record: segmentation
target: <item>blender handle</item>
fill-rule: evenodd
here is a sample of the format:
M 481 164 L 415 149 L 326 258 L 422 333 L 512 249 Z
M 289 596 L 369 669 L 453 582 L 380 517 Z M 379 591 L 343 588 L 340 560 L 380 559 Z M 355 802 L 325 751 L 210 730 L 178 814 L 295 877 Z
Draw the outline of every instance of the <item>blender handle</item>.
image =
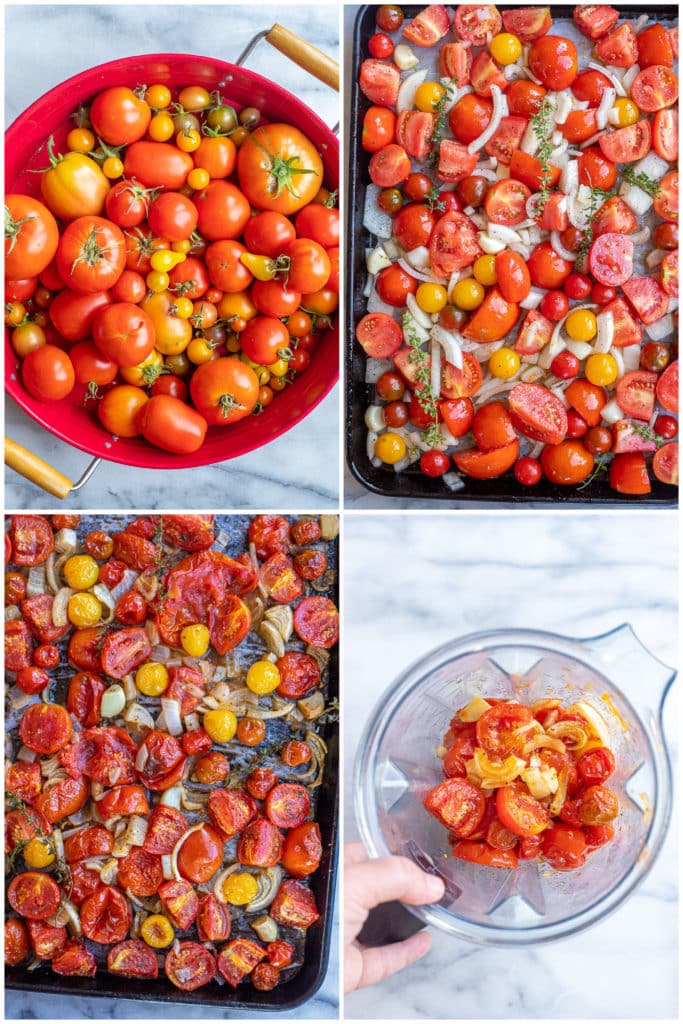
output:
M 373 948 L 399 942 L 409 938 L 426 927 L 426 923 L 417 917 L 403 904 L 398 901 L 391 901 L 379 905 L 371 910 L 357 938 L 359 944 L 369 948 Z

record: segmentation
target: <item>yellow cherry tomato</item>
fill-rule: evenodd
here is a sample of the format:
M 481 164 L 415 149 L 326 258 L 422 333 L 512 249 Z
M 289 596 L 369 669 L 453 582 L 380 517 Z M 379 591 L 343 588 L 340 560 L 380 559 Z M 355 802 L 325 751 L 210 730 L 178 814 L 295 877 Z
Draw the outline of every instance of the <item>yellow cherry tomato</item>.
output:
M 495 256 L 486 254 L 479 257 L 475 262 L 473 266 L 473 271 L 476 281 L 485 286 L 491 286 L 497 284 L 497 278 L 495 270 Z
M 257 280 L 264 281 L 272 280 L 275 276 L 277 269 L 275 262 L 268 256 L 253 254 L 247 252 L 240 255 L 240 260 L 244 266 L 246 266 Z
M 204 188 L 209 184 L 210 178 L 209 172 L 203 168 L 199 167 L 196 167 L 188 174 L 187 183 L 192 190 L 200 190 Z
M 152 118 L 148 127 L 148 131 L 150 138 L 154 141 L 162 142 L 171 139 L 175 132 L 175 125 L 173 119 L 169 114 L 163 112 L 157 114 Z
M 246 686 L 253 692 L 260 695 L 264 695 L 273 692 L 280 684 L 280 673 L 276 664 L 267 660 L 260 660 L 253 663 L 248 669 L 246 679 Z
M 174 941 L 175 933 L 170 921 L 163 915 L 159 914 L 152 914 L 145 918 L 140 927 L 140 934 L 145 943 L 152 948 L 157 949 L 162 949 L 167 947 Z
M 385 464 L 392 465 L 400 461 L 406 454 L 406 444 L 402 436 L 393 432 L 387 432 L 379 436 L 375 446 L 375 455 Z
M 237 728 L 237 716 L 231 711 L 224 708 L 218 708 L 207 711 L 204 715 L 203 720 L 203 726 L 206 731 L 214 742 L 222 743 L 226 743 L 230 741 L 234 738 Z
M 73 590 L 87 590 L 97 582 L 99 577 L 99 564 L 89 555 L 74 555 L 67 560 L 64 566 L 63 571 L 66 584 Z
M 615 358 L 610 353 L 593 353 L 586 360 L 584 371 L 585 375 L 589 382 L 597 386 L 607 386 L 613 383 L 617 379 L 618 371 L 618 365 Z
M 201 365 L 210 362 L 214 353 L 210 344 L 204 338 L 193 338 L 185 350 L 188 358 L 193 365 Z
M 135 683 L 138 690 L 146 696 L 158 696 L 166 691 L 169 683 L 169 679 L 168 672 L 165 665 L 155 662 L 146 662 L 138 668 L 135 675 Z
M 42 838 L 35 837 L 28 842 L 23 850 L 23 857 L 27 866 L 35 869 L 47 867 L 55 861 L 56 857 L 53 844 L 48 838 Z
M 170 249 L 158 249 L 151 255 L 150 262 L 153 270 L 163 273 L 166 273 L 173 268 L 186 260 L 186 253 L 182 251 L 177 251 Z
M 220 317 L 228 320 L 234 317 L 240 317 L 246 320 L 252 319 L 256 316 L 258 311 L 248 291 L 225 294 L 221 299 L 218 305 L 218 310 Z
M 637 123 L 640 117 L 640 111 L 636 104 L 629 98 L 623 97 L 615 100 L 613 107 L 617 115 L 617 127 L 626 127 Z
M 184 296 L 182 296 L 175 299 L 173 313 L 182 319 L 187 319 L 193 314 L 194 308 L 192 300 Z
M 198 149 L 201 143 L 201 136 L 197 130 L 192 128 L 187 128 L 177 133 L 176 138 L 176 145 L 182 152 L 191 153 Z
M 153 384 L 159 375 L 159 368 L 163 366 L 163 355 L 155 348 L 146 359 L 141 363 L 132 367 L 119 367 L 119 374 L 127 383 L 132 384 L 138 387 L 144 387 Z
M 147 88 L 144 96 L 145 100 L 150 107 L 157 110 L 163 109 L 169 106 L 172 96 L 170 89 L 166 86 L 162 84 L 155 84 Z
M 513 34 L 504 32 L 494 36 L 489 45 L 489 49 L 492 57 L 501 65 L 509 65 L 514 63 L 519 59 L 522 54 L 522 44 L 519 38 Z
M 83 591 L 70 596 L 67 606 L 67 617 L 73 625 L 80 628 L 94 626 L 100 621 L 102 614 L 102 605 L 94 594 Z
M 473 278 L 465 278 L 454 285 L 451 295 L 451 299 L 454 305 L 463 310 L 468 311 L 473 310 L 479 307 L 483 301 L 485 294 L 485 290 L 482 284 Z
M 181 631 L 181 645 L 188 655 L 192 657 L 201 657 L 208 651 L 210 644 L 210 635 L 208 627 L 200 622 L 186 627 Z
M 173 241 L 171 244 L 171 248 L 173 252 L 182 254 L 186 256 L 190 251 L 192 247 L 192 241 L 189 239 L 182 239 L 184 240 Z
M 168 273 L 155 271 L 153 270 L 148 273 L 145 279 L 148 289 L 152 292 L 157 293 L 161 293 L 167 290 L 170 283 Z
M 415 95 L 414 104 L 417 109 L 423 112 L 433 113 L 443 97 L 445 93 L 445 89 L 440 83 L 427 81 L 422 83 L 417 89 Z
M 570 338 L 576 341 L 588 342 L 594 338 L 597 332 L 597 322 L 595 314 L 589 310 L 575 310 L 569 314 L 565 323 L 565 329 Z
M 246 905 L 251 902 L 255 897 L 258 891 L 258 884 L 256 878 L 247 872 L 236 872 L 229 875 L 225 880 L 223 886 L 223 894 L 228 903 L 238 906 Z
M 514 376 L 518 371 L 520 367 L 520 356 L 512 349 L 503 347 L 495 351 L 491 356 L 489 360 L 489 369 L 493 376 L 502 379 L 508 379 Z
M 96 140 L 94 134 L 90 130 L 83 128 L 74 128 L 68 133 L 66 142 L 69 150 L 75 152 L 86 154 L 94 149 Z
M 178 103 L 182 106 L 184 110 L 193 112 L 201 110 L 209 106 L 211 102 L 211 98 L 209 93 L 205 88 L 198 86 L 187 86 L 181 90 L 178 96 Z
M 269 364 L 266 368 L 270 374 L 276 377 L 282 377 L 287 373 L 288 365 L 287 361 L 283 359 L 280 359 L 272 364 Z
M 117 157 L 107 157 L 102 164 L 102 170 L 106 177 L 113 180 L 122 176 L 124 167 L 122 160 Z
M 422 283 L 418 288 L 415 296 L 418 306 L 424 311 L 428 313 L 437 313 L 445 307 L 448 301 L 448 296 L 447 289 L 440 285 L 431 283 Z

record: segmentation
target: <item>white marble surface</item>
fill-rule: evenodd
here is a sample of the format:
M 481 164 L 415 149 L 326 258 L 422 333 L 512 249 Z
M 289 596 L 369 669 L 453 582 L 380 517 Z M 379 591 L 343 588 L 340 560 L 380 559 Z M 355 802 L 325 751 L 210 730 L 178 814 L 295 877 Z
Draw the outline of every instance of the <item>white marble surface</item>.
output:
M 252 36 L 277 20 L 310 40 L 336 59 L 339 49 L 337 8 L 318 3 L 314 6 L 254 3 L 240 6 L 165 5 L 162 9 L 153 6 L 9 5 L 5 8 L 5 95 L 7 124 L 51 87 L 83 69 L 126 55 L 163 51 L 203 54 L 228 60 L 235 59 Z M 152 508 L 214 507 L 217 493 L 227 507 L 248 508 L 310 509 L 336 506 L 339 487 L 339 391 L 337 387 L 302 423 L 263 449 L 221 464 L 170 473 L 151 473 L 143 469 L 103 465 L 84 489 L 62 502 L 65 508 L 130 508 L 143 504 Z M 293 92 L 331 126 L 338 120 L 338 96 L 263 42 L 249 60 L 249 67 Z M 6 433 L 76 481 L 89 463 L 88 455 L 57 440 L 32 421 L 11 399 L 6 402 Z M 6 506 L 24 509 L 45 507 L 46 494 L 11 471 L 6 472 Z
M 347 514 L 345 525 L 345 717 L 346 841 L 357 838 L 351 775 L 360 736 L 373 706 L 395 677 L 421 654 L 459 635 L 496 627 L 533 627 L 580 637 L 595 635 L 629 621 L 644 644 L 669 666 L 677 662 L 677 518 L 669 512 L 657 517 L 656 530 L 651 516 L 578 514 L 570 516 L 517 512 L 513 517 L 460 513 L 456 516 Z M 486 948 L 434 933 L 432 950 L 424 960 L 383 983 L 345 998 L 345 1015 L 349 1018 L 553 1019 L 558 1018 L 659 1019 L 677 1016 L 677 825 L 676 815 L 658 860 L 640 888 L 608 919 L 576 937 L 527 950 Z M 664 713 L 669 743 L 676 742 L 675 685 Z

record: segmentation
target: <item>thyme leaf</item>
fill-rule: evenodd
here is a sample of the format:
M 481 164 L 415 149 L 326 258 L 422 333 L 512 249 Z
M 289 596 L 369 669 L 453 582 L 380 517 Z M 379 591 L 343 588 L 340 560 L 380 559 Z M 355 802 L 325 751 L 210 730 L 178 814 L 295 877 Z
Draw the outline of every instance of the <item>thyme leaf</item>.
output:
M 459 78 L 453 77 L 445 87 L 445 91 L 439 100 L 434 106 L 435 121 L 429 141 L 431 147 L 427 162 L 431 167 L 437 167 L 439 159 L 439 150 L 447 118 L 446 106 L 453 97 L 454 91 L 459 85 Z
M 643 173 L 636 173 L 630 164 L 625 170 L 623 176 L 624 181 L 638 187 L 652 197 L 655 198 L 660 194 L 661 190 L 659 182 Z
M 410 314 L 405 313 L 403 317 L 403 325 L 410 349 L 409 362 L 415 366 L 416 383 L 422 385 L 419 389 L 415 387 L 415 395 L 421 407 L 431 422 L 423 435 L 431 448 L 440 446 L 444 441 L 438 423 L 438 409 L 437 398 L 431 390 L 431 371 L 430 360 L 426 352 L 422 348 L 422 344 L 415 330 Z
M 550 158 L 554 148 L 552 142 L 553 124 L 552 115 L 555 107 L 545 95 L 538 110 L 531 120 L 531 124 L 539 144 L 536 155 L 541 165 L 540 187 L 535 205 L 536 217 L 541 215 L 548 200 L 550 192 L 549 187 L 552 173 L 551 169 Z

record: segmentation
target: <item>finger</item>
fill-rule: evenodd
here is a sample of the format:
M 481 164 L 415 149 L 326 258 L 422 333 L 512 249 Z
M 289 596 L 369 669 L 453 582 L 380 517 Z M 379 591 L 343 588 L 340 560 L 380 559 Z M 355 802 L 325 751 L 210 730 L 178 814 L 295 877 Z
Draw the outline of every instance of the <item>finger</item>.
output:
M 408 966 L 422 957 L 428 952 L 431 946 L 431 937 L 428 932 L 422 931 L 401 942 L 371 949 L 362 948 L 363 967 L 358 987 L 363 987 L 377 983 Z
M 444 884 L 438 876 L 428 874 L 424 872 L 408 858 L 395 856 L 378 858 L 361 863 L 353 864 L 346 876 L 346 891 L 351 900 L 366 911 L 382 903 L 396 899 L 414 906 L 436 902 L 444 895 Z
M 345 864 L 355 864 L 365 862 L 368 858 L 367 853 L 362 843 L 358 842 L 354 843 L 347 843 L 344 847 L 344 858 Z

